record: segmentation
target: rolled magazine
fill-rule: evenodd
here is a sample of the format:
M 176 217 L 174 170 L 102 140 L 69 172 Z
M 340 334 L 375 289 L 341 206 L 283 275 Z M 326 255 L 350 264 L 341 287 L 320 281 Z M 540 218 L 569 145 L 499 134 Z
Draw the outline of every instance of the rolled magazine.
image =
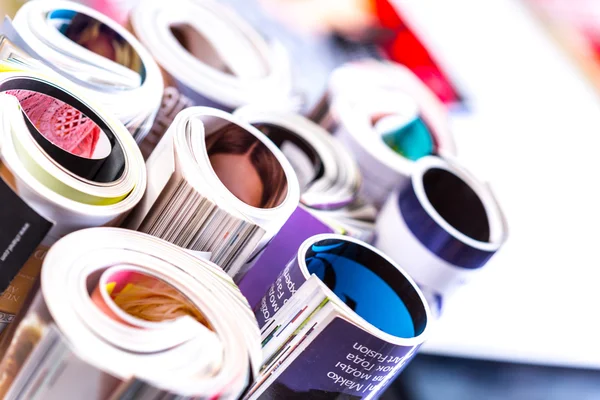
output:
M 293 166 L 299 181 L 301 192 L 301 202 L 308 207 L 315 209 L 338 209 L 351 203 L 355 200 L 361 181 L 360 173 L 352 157 L 339 143 L 320 127 L 303 117 L 292 112 L 267 110 L 252 106 L 246 106 L 235 111 L 234 115 L 248 122 L 260 130 L 278 146 Z
M 245 300 L 231 280 L 218 266 L 193 256 L 166 241 L 136 232 L 114 228 L 93 228 L 70 234 L 55 244 L 48 253 L 42 269 L 41 289 L 16 329 L 0 365 L 0 391 L 5 399 L 123 399 L 130 398 L 149 399 L 211 398 L 238 399 L 258 373 L 261 360 L 259 332 L 253 315 Z
M 71 1 L 53 0 L 48 1 L 34 0 L 26 3 L 20 8 L 13 21 L 6 20 L 1 31 L 18 47 L 76 85 L 78 90 L 101 105 L 108 111 L 113 112 L 125 125 L 137 141 L 141 142 L 149 131 L 161 103 L 163 91 L 163 82 L 158 66 L 150 54 L 130 32 L 107 16 L 86 6 Z
M 374 230 L 375 210 L 357 198 L 362 179 L 358 166 L 344 145 L 330 135 L 322 128 L 304 117 L 289 111 L 276 111 L 248 105 L 237 110 L 234 115 L 245 120 L 260 130 L 279 147 L 290 162 L 299 180 L 301 193 L 300 201 L 311 213 L 324 220 L 338 232 L 368 240 Z
M 246 397 L 252 399 L 358 399 L 377 398 L 411 359 L 428 334 L 429 310 L 421 293 L 410 277 L 382 252 L 358 240 L 346 236 L 325 234 L 315 236 L 305 241 L 255 309 L 255 313 L 261 329 L 264 362 L 259 376 Z
M 127 223 L 128 227 L 165 239 L 186 249 L 211 253 L 211 260 L 221 267 L 231 276 L 236 276 L 248 259 L 262 250 L 290 216 L 299 203 L 299 184 L 292 167 L 280 150 L 262 133 L 250 125 L 224 111 L 205 107 L 193 107 L 180 112 L 171 126 L 147 162 L 147 169 L 150 183 L 144 199 L 131 215 Z
M 367 241 L 372 240 L 374 236 L 376 211 L 374 207 L 363 203 L 358 198 L 361 176 L 357 165 L 343 145 L 322 128 L 300 115 L 287 111 L 275 111 L 253 106 L 246 106 L 237 110 L 234 115 L 250 123 L 261 131 L 277 145 L 290 162 L 299 179 L 301 195 L 300 199 L 301 205 L 288 220 L 254 264 L 249 272 L 240 283 L 240 288 L 252 306 L 261 299 L 266 289 L 280 273 L 286 262 L 295 255 L 299 246 L 308 238 L 320 233 L 335 233 L 346 234 Z
M 165 75 L 165 91 L 163 104 L 150 137 L 144 145 L 143 152 L 149 153 L 176 116 L 183 108 L 194 105 L 213 107 L 229 111 L 243 105 L 260 103 L 273 104 L 278 106 L 293 105 L 290 95 L 291 89 L 290 64 L 285 50 L 278 42 L 268 43 L 241 17 L 232 9 L 214 0 L 179 0 L 176 7 L 169 3 L 159 0 L 142 1 L 131 13 L 131 24 L 133 32 L 149 50 L 162 68 Z
M 465 284 L 477 273 L 502 246 L 507 239 L 508 229 L 501 209 L 489 186 L 476 178 L 467 170 L 455 161 L 432 156 L 428 156 L 417 161 L 409 184 L 393 194 L 383 207 L 377 221 L 377 246 L 405 268 L 426 294 L 432 310 L 437 313 L 441 312 L 446 297 Z
M 82 98 L 40 75 L 17 71 L 5 72 L 10 69 L 0 64 L 0 195 L 3 205 L 3 231 L 0 237 L 0 290 L 4 292 L 0 300 L 0 315 L 3 322 L 10 322 L 37 278 L 43 257 L 48 247 L 61 237 L 76 230 L 100 225 L 116 225 L 141 199 L 146 187 L 146 173 L 143 158 L 130 134 L 120 122 Z
M 423 156 L 434 154 L 452 155 L 456 152 L 453 139 L 448 127 L 447 115 L 443 105 L 429 89 L 411 72 L 401 65 L 371 60 L 345 64 L 332 73 L 326 100 L 321 103 L 321 110 L 314 111 L 312 118 L 336 135 L 354 154 L 364 178 L 361 193 L 365 199 L 380 207 L 391 191 L 410 178 L 413 162 Z

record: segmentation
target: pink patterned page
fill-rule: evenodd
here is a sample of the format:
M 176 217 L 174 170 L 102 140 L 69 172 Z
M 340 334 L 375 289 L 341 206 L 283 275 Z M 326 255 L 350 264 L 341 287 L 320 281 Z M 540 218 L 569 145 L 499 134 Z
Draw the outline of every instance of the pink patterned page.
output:
M 92 158 L 102 130 L 91 120 L 80 111 L 65 103 L 50 96 L 37 92 L 26 90 L 10 90 L 5 93 L 15 96 L 19 101 L 24 112 L 41 134 L 53 144 L 70 153 L 81 157 Z

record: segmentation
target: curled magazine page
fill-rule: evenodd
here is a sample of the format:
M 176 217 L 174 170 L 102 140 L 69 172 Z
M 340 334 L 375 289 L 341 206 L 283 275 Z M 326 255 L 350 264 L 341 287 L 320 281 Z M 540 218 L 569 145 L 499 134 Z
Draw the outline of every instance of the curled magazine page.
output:
M 130 19 L 133 32 L 150 51 L 160 66 L 165 77 L 165 93 L 163 104 L 151 133 L 146 142 L 141 145 L 146 157 L 166 131 L 178 112 L 186 106 L 207 106 L 229 111 L 247 104 L 267 104 L 276 108 L 295 109 L 295 104 L 291 92 L 291 72 L 287 51 L 276 41 L 268 42 L 238 14 L 232 8 L 213 0 L 179 0 L 176 7 L 159 0 L 147 0 L 138 4 L 132 11 Z
M 27 295 L 39 278 L 40 268 L 48 248 L 61 237 L 76 230 L 95 226 L 116 225 L 142 198 L 146 185 L 146 173 L 141 154 L 130 134 L 123 125 L 100 108 L 63 85 L 63 81 L 39 74 L 19 70 L 16 65 L 0 64 L 0 126 L 0 183 L 3 204 L 10 204 L 3 234 L 5 246 L 1 253 L 2 270 L 0 285 L 4 291 L 0 299 L 0 311 L 4 323 L 10 322 L 19 311 Z
M 253 264 L 250 272 L 246 274 L 240 284 L 253 306 L 266 289 L 281 271 L 281 267 L 291 259 L 302 242 L 312 236 L 321 233 L 338 233 L 360 238 L 369 241 L 373 239 L 375 226 L 375 212 L 360 216 L 354 209 L 359 208 L 365 209 L 373 207 L 363 202 L 358 195 L 362 179 L 358 166 L 342 143 L 318 125 L 304 117 L 288 111 L 278 111 L 256 106 L 245 106 L 235 111 L 234 115 L 250 123 L 261 131 L 279 147 L 294 169 L 300 184 L 300 199 L 301 205 L 287 221 L 265 250 Z
M 414 282 L 390 259 L 374 247 L 352 238 L 338 235 L 322 234 L 308 239 L 300 246 L 296 258 L 290 261 L 253 310 L 261 328 L 263 350 L 263 370 L 247 397 L 253 399 L 280 398 L 285 395 L 291 398 L 375 398 L 414 355 L 427 336 L 430 315 L 426 300 Z
M 415 163 L 415 169 L 409 185 L 393 193 L 383 207 L 377 221 L 377 246 L 407 270 L 428 296 L 432 310 L 441 314 L 445 300 L 476 275 L 503 245 L 507 238 L 508 228 L 502 211 L 489 185 L 481 181 L 452 158 L 436 158 L 431 156 L 422 158 Z
M 390 62 L 364 60 L 349 63 L 338 68 L 331 75 L 327 94 L 323 101 L 326 111 L 317 122 L 334 134 L 353 154 L 363 176 L 363 182 L 360 195 L 380 208 L 391 191 L 407 183 L 415 160 L 427 155 L 452 155 L 456 153 L 453 137 L 449 129 L 448 116 L 443 104 L 420 79 L 404 66 Z
M 58 0 L 28 2 L 19 9 L 13 21 L 5 21 L 3 31 L 13 43 L 34 58 L 42 62 L 55 73 L 67 80 L 79 91 L 100 104 L 115 115 L 126 127 L 138 143 L 146 137 L 161 103 L 163 80 L 158 66 L 150 54 L 133 35 L 122 26 L 96 10 L 74 2 Z
M 127 222 L 127 227 L 160 237 L 186 249 L 211 253 L 211 260 L 221 267 L 232 277 L 238 276 L 248 261 L 265 247 L 297 207 L 299 200 L 299 184 L 291 166 L 283 154 L 263 133 L 227 112 L 206 107 L 192 107 L 180 112 L 147 164 L 149 177 L 155 183 L 148 188 L 145 200 L 134 211 Z
M 135 378 L 141 386 L 135 391 L 154 394 L 147 399 L 174 399 L 181 396 L 239 398 L 257 374 L 260 361 L 259 332 L 248 305 L 232 282 L 212 263 L 195 257 L 168 242 L 136 232 L 113 228 L 95 228 L 76 232 L 60 240 L 48 253 L 42 271 L 41 289 L 25 318 L 21 320 L 0 365 L 12 365 L 11 369 L 5 369 L 0 388 L 6 391 L 7 399 L 30 398 L 73 398 L 106 399 L 115 391 L 132 390 L 130 379 Z
M 333 233 L 332 229 L 314 216 L 303 207 L 299 206 L 290 217 L 253 264 L 251 268 L 243 277 L 239 283 L 240 289 L 244 294 L 253 308 L 258 304 L 274 281 L 279 278 L 285 265 L 294 258 L 300 245 L 307 239 L 318 234 Z
M 404 385 L 412 379 L 396 380 L 426 342 L 434 325 L 446 326 L 452 296 L 481 272 L 508 240 L 508 223 L 491 185 L 469 170 L 478 150 L 467 141 L 485 142 L 497 132 L 515 132 L 492 124 L 486 128 L 468 106 L 478 93 L 464 99 L 436 60 L 433 32 L 421 35 L 422 11 L 386 0 L 19 0 L 0 26 L 0 399 L 13 400 L 364 400 L 411 395 Z M 447 342 L 435 336 L 422 350 L 475 354 L 477 329 L 464 329 Z M 508 146 L 496 141 L 486 163 L 528 147 Z M 489 88 L 507 83 L 471 69 L 471 78 Z M 454 135 L 466 155 L 465 166 L 459 158 Z M 420 355 L 403 379 L 422 366 Z M 461 346 L 460 338 L 468 334 L 470 346 Z M 493 314 L 508 313 L 503 302 Z M 523 118 L 531 103 L 517 109 Z M 477 323 L 472 317 L 455 327 Z M 490 61 L 468 50 L 479 61 Z
M 272 376 L 276 376 L 262 393 L 249 397 L 263 400 L 280 399 L 298 399 L 323 400 L 328 399 L 337 400 L 341 399 L 352 400 L 376 398 L 377 394 L 381 392 L 391 380 L 391 376 L 397 376 L 419 348 L 398 346 L 381 340 L 365 331 L 346 319 L 336 317 L 319 332 L 313 332 L 314 338 L 292 362 L 280 373 L 275 372 Z

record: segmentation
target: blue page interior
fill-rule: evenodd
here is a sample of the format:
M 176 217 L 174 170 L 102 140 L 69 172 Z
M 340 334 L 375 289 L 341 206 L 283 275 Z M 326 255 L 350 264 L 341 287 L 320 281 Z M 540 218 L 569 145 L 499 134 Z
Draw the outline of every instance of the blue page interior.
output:
M 70 23 L 77 13 L 71 10 L 58 9 L 53 11 L 49 12 L 48 19 L 53 22 L 53 24 L 56 28 L 58 30 L 64 35 L 66 34 L 66 30 Z
M 435 153 L 435 145 L 429 129 L 422 118 L 418 117 L 407 124 L 389 132 L 383 134 L 382 138 L 387 145 L 393 150 L 399 154 L 410 160 L 415 161 L 422 157 Z
M 338 240 L 337 243 L 329 244 L 333 240 L 329 240 L 327 245 L 314 244 L 306 255 L 306 262 L 309 272 L 317 276 L 343 301 L 360 316 L 379 329 L 394 336 L 405 338 L 411 338 L 415 336 L 415 328 L 412 316 L 407 306 L 393 288 L 380 276 L 367 266 L 365 261 L 370 262 L 387 262 L 371 251 L 357 244 Z M 405 279 L 391 264 L 389 268 L 395 270 L 389 275 L 399 279 Z M 368 256 L 356 257 L 358 252 L 373 254 L 370 260 Z

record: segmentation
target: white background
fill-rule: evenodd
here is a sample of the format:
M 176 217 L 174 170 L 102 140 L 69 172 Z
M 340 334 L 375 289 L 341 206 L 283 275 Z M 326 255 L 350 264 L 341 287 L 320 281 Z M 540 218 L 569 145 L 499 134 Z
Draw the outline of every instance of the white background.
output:
M 510 237 L 505 246 L 470 284 L 452 298 L 423 351 L 433 353 L 549 364 L 600 368 L 600 253 L 600 106 L 597 93 L 529 10 L 517 0 L 397 0 L 399 4 L 435 50 L 442 64 L 447 66 L 472 102 L 473 114 L 454 116 L 453 126 L 460 158 L 479 176 L 490 181 L 505 212 L 510 227 Z

